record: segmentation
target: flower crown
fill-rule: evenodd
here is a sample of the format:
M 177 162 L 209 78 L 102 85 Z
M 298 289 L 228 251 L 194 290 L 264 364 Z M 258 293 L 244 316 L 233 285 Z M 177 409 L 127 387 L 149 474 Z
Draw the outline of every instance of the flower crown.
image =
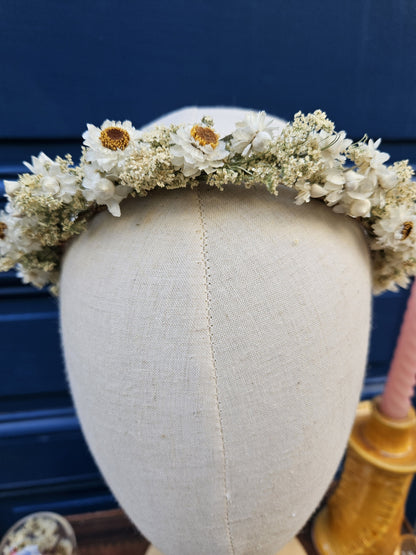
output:
M 24 282 L 30 282 L 39 288 L 50 283 L 56 293 L 61 260 L 67 242 L 85 229 L 90 219 L 99 211 L 107 209 L 113 216 L 120 217 L 120 202 L 128 196 L 144 196 L 149 191 L 158 187 L 169 189 L 195 187 L 202 182 L 221 190 L 229 184 L 240 184 L 248 187 L 261 183 L 276 196 L 281 185 L 296 190 L 295 204 L 302 204 L 318 198 L 335 211 L 357 219 L 365 230 L 371 252 L 375 293 L 407 286 L 410 277 L 416 275 L 416 208 L 416 187 L 412 178 L 414 171 L 405 160 L 386 166 L 389 155 L 378 150 L 380 139 L 374 142 L 366 137 L 355 143 L 347 138 L 344 131 L 336 133 L 333 124 L 322 111 L 318 110 L 306 116 L 299 111 L 280 133 L 263 112 L 248 114 L 245 120 L 237 123 L 233 133 L 222 138 L 216 133 L 212 119 L 205 116 L 199 124 L 157 127 L 147 133 L 136 130 L 129 121 L 119 122 L 106 120 L 100 128 L 89 124 L 83 136 L 85 146 L 78 166 L 74 165 L 70 155 L 52 160 L 43 153 L 24 164 L 32 172 L 20 175 L 17 181 L 4 181 L 8 203 L 0 216 L 0 272 L 16 267 Z

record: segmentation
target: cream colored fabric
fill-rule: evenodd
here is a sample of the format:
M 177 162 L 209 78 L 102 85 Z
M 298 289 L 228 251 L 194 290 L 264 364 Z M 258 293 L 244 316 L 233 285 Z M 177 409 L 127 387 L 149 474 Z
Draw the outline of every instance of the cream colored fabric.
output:
M 250 190 L 228 186 L 224 192 L 210 189 L 152 192 L 147 198 L 125 201 L 120 220 L 102 212 L 69 250 L 64 261 L 61 296 L 62 336 L 71 390 L 87 441 L 103 474 L 122 507 L 146 537 L 166 555 L 275 555 L 299 530 L 318 504 L 333 476 L 344 451 L 360 392 L 366 359 L 370 317 L 370 272 L 367 248 L 357 225 L 315 201 L 306 206 L 294 206 L 292 192 L 282 191 L 277 199 L 260 187 Z

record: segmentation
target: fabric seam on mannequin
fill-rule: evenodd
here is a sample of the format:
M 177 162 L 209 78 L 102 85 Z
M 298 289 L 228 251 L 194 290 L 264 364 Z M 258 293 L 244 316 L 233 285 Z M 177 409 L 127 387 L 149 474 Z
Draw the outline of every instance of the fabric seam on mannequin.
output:
M 218 382 L 218 378 L 212 329 L 212 316 L 210 306 L 210 280 L 209 265 L 207 251 L 207 231 L 201 195 L 199 191 L 195 190 L 198 202 L 198 207 L 202 232 L 201 241 L 204 276 L 204 280 L 206 304 L 206 310 L 208 329 L 208 333 L 214 377 L 215 396 L 219 425 L 223 459 L 223 471 L 224 493 L 226 526 L 230 544 L 231 553 L 235 555 L 235 551 L 231 531 L 229 516 L 229 505 L 227 479 L 227 461 L 225 447 L 225 439 L 219 397 Z

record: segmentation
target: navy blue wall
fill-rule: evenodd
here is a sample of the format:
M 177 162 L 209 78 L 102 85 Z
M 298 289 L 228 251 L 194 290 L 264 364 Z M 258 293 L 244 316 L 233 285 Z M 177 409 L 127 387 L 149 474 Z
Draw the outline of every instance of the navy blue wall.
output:
M 51 156 L 71 151 L 78 159 L 81 134 L 87 121 L 98 125 L 105 119 L 131 119 L 137 127 L 166 112 L 187 105 L 233 105 L 262 109 L 288 119 L 299 109 L 307 111 L 320 107 L 351 137 L 358 138 L 366 132 L 374 138 L 383 137 L 385 149 L 392 153 L 392 159 L 407 158 L 416 164 L 416 4 L 411 0 L 284 1 L 280 0 L 192 0 L 147 2 L 102 0 L 62 2 L 58 0 L 2 0 L 0 7 L 0 179 L 12 178 L 22 169 L 21 162 L 42 150 Z M 68 395 L 60 349 L 56 303 L 47 294 L 19 284 L 12 274 L 0 275 L 0 533 L 17 518 L 30 511 L 45 508 L 65 513 L 109 507 L 115 502 L 106 489 L 87 450 Z M 384 295 L 375 301 L 371 349 L 364 397 L 381 392 L 397 335 L 407 293 Z M 408 512 L 413 521 L 416 515 L 416 494 L 412 494 Z

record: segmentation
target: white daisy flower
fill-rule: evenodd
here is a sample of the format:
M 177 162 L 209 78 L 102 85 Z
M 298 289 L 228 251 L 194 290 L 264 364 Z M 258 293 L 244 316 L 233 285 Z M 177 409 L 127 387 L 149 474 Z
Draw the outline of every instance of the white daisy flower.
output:
M 366 184 L 365 176 L 362 175 L 353 170 L 348 170 L 344 172 L 345 183 L 345 187 L 348 192 L 355 191 L 365 188 L 367 192 L 368 188 L 373 193 L 376 184 L 370 182 Z
M 365 217 L 369 217 L 371 210 L 371 201 L 367 198 L 365 194 L 361 193 L 357 193 L 353 192 L 355 193 L 345 195 L 342 203 L 338 206 L 334 207 L 335 212 L 345 213 L 354 218 Z
M 38 157 L 32 156 L 31 159 L 32 165 L 27 162 L 22 162 L 33 174 L 38 175 L 43 175 L 48 173 L 48 169 L 54 164 L 54 161 L 45 154 L 46 153 L 41 152 Z
M 383 164 L 390 158 L 389 154 L 379 151 L 378 148 L 381 142 L 381 138 L 374 142 L 371 138 L 367 143 L 363 142 L 353 148 L 354 149 L 350 152 L 351 158 L 360 168 L 360 172 L 362 173 L 369 169 L 378 170 L 383 170 Z
M 325 201 L 328 206 L 333 206 L 340 201 L 343 193 L 346 180 L 346 173 L 335 168 L 330 168 L 326 174 L 326 179 L 325 183 L 323 187 L 325 191 Z M 314 193 L 317 193 L 316 187 Z
M 0 255 L 13 260 L 17 260 L 24 255 L 42 248 L 40 242 L 30 237 L 36 226 L 36 219 L 32 217 L 20 216 L 13 213 L 6 213 L 11 209 L 10 205 L 6 205 L 6 212 L 1 213 L 0 230 Z
M 110 213 L 114 216 L 119 217 L 121 214 L 119 203 L 133 190 L 129 187 L 121 185 L 115 185 L 113 181 L 101 175 L 97 170 L 90 166 L 85 168 L 85 175 L 82 183 L 83 187 L 82 193 L 86 200 L 90 202 L 94 201 L 99 205 L 106 205 Z
M 355 218 L 367 216 L 370 214 L 372 204 L 369 199 L 373 193 L 374 188 L 369 183 L 365 183 L 365 177 L 352 170 L 343 171 L 335 168 L 330 168 L 326 175 L 326 182 L 322 185 L 314 184 L 311 189 L 311 198 L 320 198 L 325 197 L 326 204 L 333 207 L 335 212 L 340 213 L 345 213 Z
M 374 193 L 375 187 L 374 183 L 363 176 L 352 170 L 349 170 L 344 173 L 345 181 L 345 185 L 344 190 L 337 206 L 334 207 L 334 211 L 340 213 L 345 213 L 354 218 L 363 217 L 367 217 L 370 215 L 372 204 L 371 199 Z
M 6 194 L 10 199 L 21 187 L 21 183 L 19 181 L 15 181 L 5 180 L 3 181 L 4 185 Z
M 388 214 L 373 225 L 373 229 L 377 237 L 377 244 L 382 248 L 389 247 L 397 250 L 401 250 L 408 247 L 409 242 L 414 242 L 415 239 L 413 231 L 416 225 L 416 216 L 413 206 L 401 205 L 390 207 Z
M 342 165 L 345 161 L 346 157 L 344 153 L 352 143 L 352 140 L 346 138 L 345 130 L 335 134 L 331 134 L 323 130 L 322 130 L 317 134 L 320 144 L 322 157 L 324 160 L 327 167 L 332 168 L 338 165 Z
M 57 272 L 47 272 L 43 270 L 39 269 L 32 269 L 28 270 L 22 267 L 19 263 L 16 267 L 17 271 L 17 276 L 21 279 L 23 283 L 29 283 L 33 284 L 36 288 L 42 288 L 53 280 L 56 275 L 57 278 Z
M 398 176 L 394 170 L 385 166 L 381 166 L 380 168 L 377 168 L 376 173 L 377 179 L 379 184 L 383 189 L 388 190 L 393 188 L 397 185 L 398 181 Z
M 384 163 L 391 157 L 388 153 L 381 152 L 377 149 L 381 142 L 381 138 L 374 142 L 370 139 L 367 147 L 367 151 L 368 161 L 371 168 L 374 169 L 382 168 Z
M 170 148 L 173 166 L 177 169 L 182 168 L 185 177 L 196 177 L 203 171 L 208 174 L 212 173 L 215 169 L 224 166 L 224 159 L 229 156 L 229 152 L 226 150 L 224 142 L 219 140 L 219 136 L 211 127 L 207 127 L 196 124 L 191 127 L 190 125 L 179 127 L 177 131 L 171 134 L 172 144 Z
M 355 174 L 355 179 L 360 180 L 358 186 L 347 186 L 348 192 L 354 191 L 358 191 L 365 194 L 366 198 L 370 198 L 372 207 L 377 207 L 384 208 L 386 201 L 386 195 L 385 190 L 389 188 L 394 187 L 397 183 L 397 176 L 395 172 L 387 170 L 387 171 L 385 175 L 386 179 L 383 186 L 380 182 L 380 180 L 378 176 L 379 170 L 370 170 L 362 174 L 351 170 L 347 173 Z
M 236 129 L 233 133 L 230 149 L 232 153 L 237 153 L 246 156 L 256 153 L 265 152 L 273 137 L 273 134 L 277 127 L 273 126 L 273 120 L 266 121 L 266 113 L 263 111 L 259 112 L 251 112 L 247 114 L 244 121 L 236 122 Z
M 83 133 L 84 145 L 88 147 L 86 155 L 86 160 L 91 163 L 99 170 L 109 173 L 119 174 L 124 162 L 131 154 L 134 151 L 141 136 L 141 132 L 135 129 L 129 121 L 120 122 L 105 120 L 101 127 L 99 128 L 91 124 L 87 124 L 87 131 Z
M 394 188 L 398 182 L 398 177 L 395 171 L 391 168 L 386 167 L 384 164 L 390 157 L 387 153 L 379 152 L 377 149 L 380 143 L 381 139 L 379 139 L 375 142 L 369 140 L 368 144 L 363 144 L 356 148 L 358 153 L 353 159 L 358 166 L 358 172 L 366 177 L 366 181 L 372 183 L 374 192 L 372 199 L 372 206 L 385 207 L 385 191 Z
M 65 203 L 70 203 L 74 194 L 78 189 L 78 179 L 76 175 L 69 173 L 63 172 L 59 163 L 51 159 L 45 154 L 42 151 L 38 157 L 31 156 L 31 164 L 24 162 L 24 164 L 32 173 L 41 177 L 38 189 L 32 192 L 35 194 L 52 196 L 60 200 Z M 18 183 L 11 182 L 7 182 L 6 193 L 12 197 L 19 187 Z
M 311 195 L 311 191 L 314 186 L 307 181 L 301 180 L 297 180 L 295 187 L 297 194 L 294 201 L 296 205 L 300 205 L 310 202 Z

